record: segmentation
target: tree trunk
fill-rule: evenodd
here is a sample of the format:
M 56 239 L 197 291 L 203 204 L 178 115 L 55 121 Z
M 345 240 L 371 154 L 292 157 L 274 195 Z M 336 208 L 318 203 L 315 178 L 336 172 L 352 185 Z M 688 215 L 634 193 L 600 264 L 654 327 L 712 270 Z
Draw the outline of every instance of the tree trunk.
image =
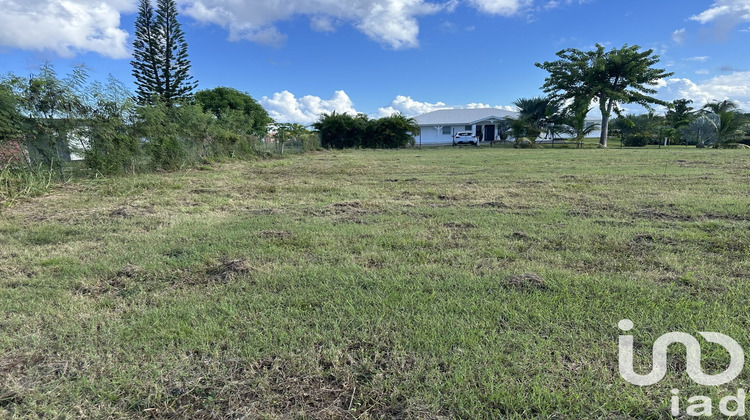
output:
M 603 97 L 600 100 L 600 109 L 602 113 L 602 118 L 600 140 L 600 147 L 607 148 L 608 128 L 609 121 L 614 104 L 614 100 Z

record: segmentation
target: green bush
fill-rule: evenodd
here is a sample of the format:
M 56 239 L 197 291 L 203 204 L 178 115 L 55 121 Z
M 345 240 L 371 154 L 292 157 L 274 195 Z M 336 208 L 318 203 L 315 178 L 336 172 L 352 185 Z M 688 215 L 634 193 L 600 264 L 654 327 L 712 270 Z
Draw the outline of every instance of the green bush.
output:
M 414 138 L 412 133 L 419 132 L 419 127 L 413 119 L 407 118 L 399 114 L 396 114 L 391 116 L 368 121 L 366 130 L 366 134 L 363 138 L 363 147 L 370 148 L 385 148 L 389 149 L 396 148 L 401 148 L 414 145 Z
M 320 140 L 323 147 L 340 149 L 357 147 L 370 148 L 399 148 L 414 145 L 414 135 L 419 133 L 419 127 L 413 119 L 397 114 L 375 120 L 371 120 L 364 114 L 353 116 L 346 114 L 322 114 L 321 119 L 312 126 L 320 132 Z
M 100 121 L 92 122 L 89 131 L 89 149 L 84 152 L 84 162 L 87 167 L 102 174 L 114 174 L 134 171 L 140 159 L 140 144 L 137 138 L 130 133 L 127 127 L 121 119 L 113 118 L 95 118 Z
M 330 114 L 323 114 L 318 122 L 314 123 L 313 127 L 320 132 L 322 147 L 329 148 L 340 149 L 358 147 L 362 146 L 362 139 L 364 136 L 369 119 L 366 115 L 360 114 L 356 116 L 352 116 L 348 114 L 337 114 L 335 111 Z
M 645 134 L 639 133 L 634 133 L 636 134 L 631 134 L 627 136 L 623 139 L 623 145 L 627 147 L 643 147 L 647 145 L 651 142 L 651 137 Z
M 169 136 L 158 138 L 155 142 L 151 144 L 150 151 L 153 166 L 158 169 L 169 170 L 176 170 L 186 164 L 187 150 L 175 136 Z

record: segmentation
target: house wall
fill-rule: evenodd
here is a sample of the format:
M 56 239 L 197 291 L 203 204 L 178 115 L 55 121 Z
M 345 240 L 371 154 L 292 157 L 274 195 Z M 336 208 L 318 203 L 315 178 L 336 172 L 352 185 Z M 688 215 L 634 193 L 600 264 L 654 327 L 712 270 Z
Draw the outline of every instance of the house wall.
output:
M 421 145 L 445 145 L 452 144 L 452 134 L 442 134 L 442 130 L 438 131 L 434 126 L 420 126 L 421 130 Z M 452 133 L 463 131 L 469 131 L 476 132 L 476 125 L 472 125 L 470 130 L 466 130 L 464 125 L 455 125 L 446 127 L 450 127 Z M 556 133 L 555 136 L 559 138 L 568 139 L 572 136 L 564 133 Z M 594 131 L 586 137 L 599 137 L 600 133 L 599 131 Z M 544 133 L 536 140 L 540 142 L 545 142 Z M 415 136 L 415 142 L 418 146 L 420 144 L 420 135 Z M 512 136 L 508 141 L 513 141 Z
M 442 126 L 450 128 L 450 134 L 442 134 L 442 130 L 436 130 L 434 126 L 420 126 L 421 130 L 421 142 L 423 145 L 436 144 L 452 144 L 452 133 L 463 131 L 471 131 L 474 132 L 475 128 L 474 126 L 467 130 L 465 125 L 454 125 L 450 126 Z M 420 135 L 414 137 L 417 145 L 420 143 Z

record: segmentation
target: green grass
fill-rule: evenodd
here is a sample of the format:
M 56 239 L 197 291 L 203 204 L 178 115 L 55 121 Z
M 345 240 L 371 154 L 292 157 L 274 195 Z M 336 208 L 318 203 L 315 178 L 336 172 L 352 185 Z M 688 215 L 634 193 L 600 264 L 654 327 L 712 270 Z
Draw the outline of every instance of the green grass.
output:
M 0 208 L 13 204 L 24 198 L 46 194 L 58 177 L 56 171 L 51 168 L 41 165 L 35 168 L 13 169 L 9 167 L 4 167 L 0 165 Z
M 711 388 L 694 385 L 680 368 L 685 358 L 675 351 L 667 379 L 643 389 L 626 383 L 617 371 L 617 321 L 632 318 L 640 372 L 650 367 L 651 342 L 668 331 L 717 331 L 731 336 L 750 350 L 748 305 L 750 293 L 750 156 L 742 150 L 610 150 L 471 148 L 415 150 L 323 152 L 259 162 L 215 165 L 209 169 L 72 182 L 2 210 L 0 225 L 0 417 L 19 418 L 441 418 L 669 418 L 669 390 L 679 387 L 685 400 L 691 395 L 724 396 L 749 383 L 747 370 L 733 383 Z M 729 357 L 704 342 L 704 369 L 720 371 Z M 520 273 L 537 273 L 544 284 L 511 280 Z

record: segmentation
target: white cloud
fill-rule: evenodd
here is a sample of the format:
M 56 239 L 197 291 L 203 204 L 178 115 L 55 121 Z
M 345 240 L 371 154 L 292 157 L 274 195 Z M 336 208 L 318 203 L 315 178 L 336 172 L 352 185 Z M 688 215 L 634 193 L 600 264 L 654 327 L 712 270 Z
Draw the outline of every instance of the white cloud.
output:
M 684 44 L 686 37 L 686 28 L 681 28 L 683 29 L 675 30 L 672 35 L 672 39 L 676 44 L 680 45 Z
M 377 116 L 380 117 L 384 117 L 399 113 L 409 117 L 418 115 L 440 109 L 448 108 L 445 103 L 441 102 L 432 103 L 415 101 L 411 97 L 400 95 L 398 95 L 389 105 L 378 109 Z
M 697 15 L 691 17 L 691 19 L 705 24 L 730 15 L 738 15 L 743 19 L 750 19 L 750 1 L 746 0 L 716 0 L 710 8 Z
M 342 90 L 337 90 L 330 99 L 325 100 L 317 96 L 308 95 L 298 98 L 289 91 L 275 92 L 271 97 L 263 96 L 259 102 L 276 122 L 294 122 L 308 125 L 317 121 L 321 114 L 335 111 L 339 113 L 358 114 L 350 97 Z M 380 118 L 399 113 L 407 117 L 411 117 L 441 109 L 452 108 L 495 108 L 510 111 L 516 111 L 515 107 L 509 105 L 503 106 L 492 106 L 488 104 L 476 103 L 454 106 L 449 106 L 440 101 L 434 103 L 417 101 L 408 96 L 398 95 L 386 106 L 381 107 L 369 117 L 373 118 Z
M 463 108 L 467 109 L 484 108 L 495 108 L 514 112 L 518 110 L 514 107 L 509 105 L 503 106 L 493 106 L 488 104 L 478 103 L 472 103 L 454 106 L 449 106 L 445 103 L 440 101 L 435 103 L 423 102 L 417 101 L 408 96 L 398 95 L 388 106 L 379 108 L 374 117 L 386 117 L 394 114 L 399 113 L 405 116 L 411 117 L 441 109 L 452 108 Z
M 535 11 L 533 0 L 379 0 L 177 0 L 181 13 L 199 22 L 219 25 L 227 30 L 229 40 L 244 40 L 271 45 L 281 45 L 288 37 L 275 26 L 278 22 L 306 16 L 313 31 L 334 32 L 339 25 L 350 24 L 372 39 L 394 49 L 412 48 L 419 45 L 419 17 L 440 12 L 451 13 L 460 5 L 471 7 L 482 13 L 504 16 L 511 16 Z M 120 24 L 121 13 L 136 12 L 137 0 L 0 0 L 0 45 L 31 50 L 52 50 L 63 56 L 70 56 L 84 52 L 93 52 L 115 58 L 125 58 L 130 56 L 128 34 L 131 29 L 124 30 Z M 548 7 L 583 2 L 586 0 L 546 0 Z
M 268 112 L 273 119 L 278 122 L 294 122 L 308 125 L 313 123 L 318 120 L 320 115 L 324 113 L 330 113 L 334 111 L 338 113 L 345 113 L 356 115 L 357 113 L 353 103 L 347 94 L 342 90 L 337 90 L 330 99 L 324 100 L 316 96 L 309 95 L 298 98 L 288 91 L 277 92 L 270 98 L 265 96 L 261 98 L 260 103 Z
M 319 32 L 331 32 L 335 31 L 335 25 L 332 18 L 327 16 L 313 16 L 310 20 L 311 28 Z
M 135 0 L 112 0 L 93 2 L 86 0 L 0 0 L 0 45 L 29 50 L 53 51 L 62 56 L 69 57 L 81 52 L 93 52 L 114 58 L 129 58 L 128 33 L 120 28 L 120 13 L 135 11 Z
M 186 14 L 201 22 L 213 23 L 226 28 L 229 32 L 230 41 L 243 39 L 277 46 L 285 40 L 285 36 L 279 32 L 273 23 L 297 16 L 309 16 L 312 28 L 318 31 L 334 31 L 336 22 L 350 22 L 372 39 L 395 49 L 409 48 L 418 46 L 419 27 L 416 17 L 423 15 L 433 14 L 451 5 L 431 3 L 424 0 L 356 0 L 352 1 L 316 0 L 288 0 L 284 1 L 252 0 L 245 1 L 227 0 L 183 0 Z
M 552 10 L 563 6 L 563 2 L 566 5 L 570 5 L 575 3 L 582 4 L 589 2 L 593 0 L 548 0 L 543 7 L 546 10 Z
M 705 62 L 711 57 L 705 56 L 697 56 L 696 57 L 692 57 L 685 59 L 688 61 Z
M 738 24 L 742 22 L 750 22 L 750 0 L 715 0 L 711 7 L 697 15 L 691 17 L 690 19 L 699 22 L 703 24 L 712 23 L 716 26 L 720 33 L 727 33 Z
M 695 73 L 701 75 L 705 75 L 710 74 L 710 71 L 707 69 L 698 69 L 700 70 L 696 70 Z
M 533 0 L 469 0 L 469 3 L 481 12 L 505 16 L 512 16 L 522 11 L 533 4 Z
M 357 27 L 372 39 L 379 41 L 395 49 L 412 48 L 418 45 L 417 36 L 420 29 L 414 16 L 437 13 L 442 7 L 422 2 L 422 0 L 390 0 L 382 4 L 373 4 L 368 14 Z
M 661 89 L 661 94 L 673 98 L 681 98 L 692 99 L 697 108 L 708 102 L 728 99 L 737 102 L 746 111 L 750 111 L 750 71 L 744 72 L 735 72 L 731 74 L 717 76 L 698 83 L 686 78 L 672 78 L 667 80 L 667 85 Z
M 475 109 L 482 108 L 494 108 L 513 112 L 517 112 L 518 108 L 514 106 L 509 105 L 501 106 L 497 105 L 493 106 L 488 104 L 478 103 L 470 103 L 463 106 L 456 107 L 459 108 Z

